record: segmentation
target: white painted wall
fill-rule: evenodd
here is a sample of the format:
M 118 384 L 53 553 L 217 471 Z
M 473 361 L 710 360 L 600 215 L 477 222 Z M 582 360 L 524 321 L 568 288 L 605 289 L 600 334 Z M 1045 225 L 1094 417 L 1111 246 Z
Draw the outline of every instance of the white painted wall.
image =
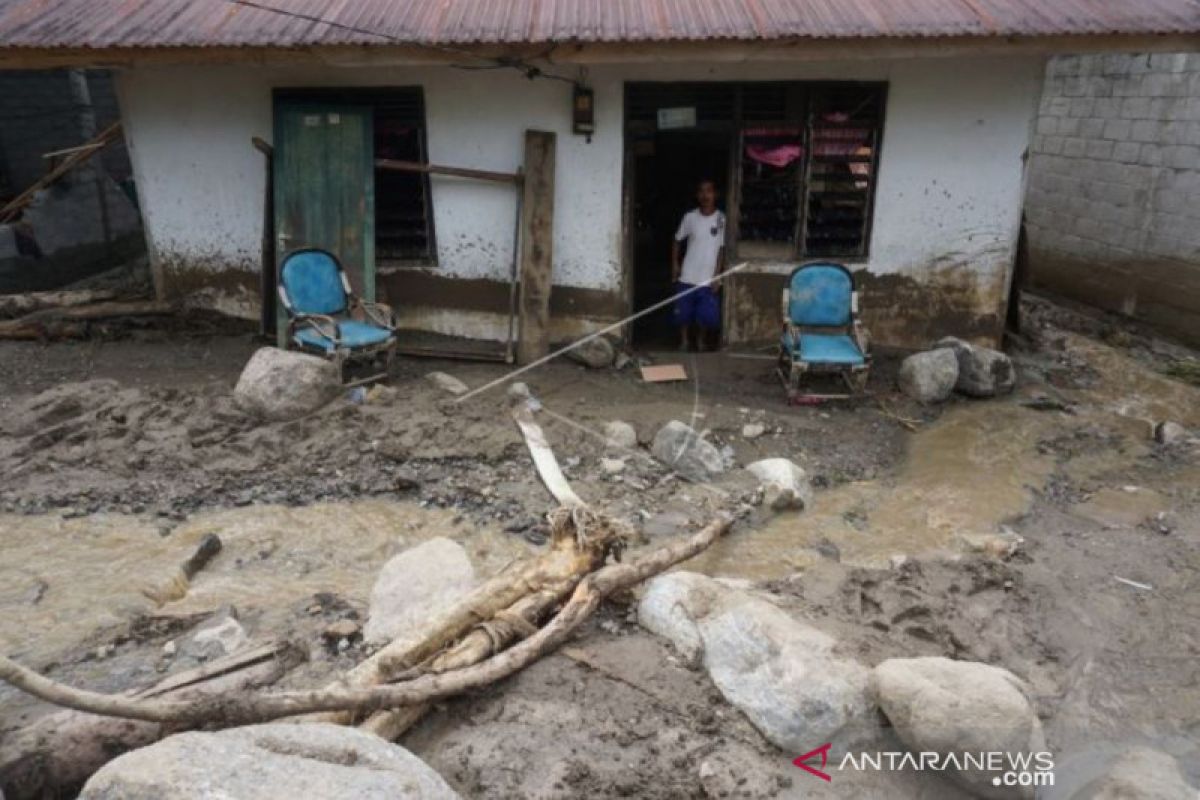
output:
M 558 81 L 529 81 L 514 71 L 464 71 L 444 67 L 232 66 L 134 67 L 119 74 L 121 100 L 151 246 L 162 262 L 255 269 L 260 245 L 264 178 L 262 158 L 250 145 L 252 135 L 271 140 L 271 88 L 287 86 L 362 85 L 424 86 L 431 161 L 511 172 L 521 164 L 526 127 L 558 132 L 554 266 L 554 282 L 571 286 L 616 289 L 621 281 L 622 105 L 625 80 L 885 80 L 890 83 L 870 257 L 862 266 L 878 273 L 913 272 L 970 265 L 985 282 L 1003 282 L 1015 243 L 1021 207 L 1024 155 L 1040 88 L 1039 56 L 814 63 L 655 64 L 593 66 L 589 76 L 596 93 L 597 131 L 590 144 L 570 132 L 570 87 Z M 515 193 L 508 187 L 434 178 L 434 202 L 439 272 L 447 275 L 506 279 L 510 262 Z M 763 265 L 764 270 L 785 270 L 790 264 Z

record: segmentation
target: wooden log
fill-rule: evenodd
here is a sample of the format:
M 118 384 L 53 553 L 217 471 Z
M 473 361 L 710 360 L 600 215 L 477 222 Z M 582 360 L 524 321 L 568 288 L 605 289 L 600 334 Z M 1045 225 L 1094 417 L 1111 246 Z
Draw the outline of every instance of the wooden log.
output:
M 390 159 L 375 159 L 375 166 L 381 169 L 394 171 L 409 172 L 457 177 L 494 182 L 521 184 L 523 177 L 520 173 L 507 173 L 466 168 Z
M 521 211 L 521 251 L 517 359 L 519 364 L 530 364 L 549 352 L 549 303 L 552 280 L 555 155 L 555 133 L 529 130 L 525 135 L 525 156 Z
M 111 290 L 94 289 L 96 290 L 75 290 L 40 292 L 6 295 L 0 295 L 0 318 L 13 318 L 46 309 L 79 306 L 113 299 L 117 294 Z
M 66 157 L 41 178 L 32 184 L 0 209 L 0 222 L 6 222 L 15 217 L 19 211 L 31 202 L 38 191 L 49 186 L 72 169 L 85 162 L 97 153 L 106 145 L 115 139 L 122 126 L 118 121 L 107 128 L 74 153 Z M 97 143 L 101 147 L 86 147 Z
M 172 723 L 113 718 L 72 710 L 64 710 L 46 716 L 6 737 L 0 744 L 0 793 L 9 800 L 72 796 L 94 772 L 121 753 L 149 744 L 186 726 Z M 274 642 L 222 658 L 166 678 L 153 686 L 127 696 L 131 699 L 192 699 L 261 687 L 273 683 L 304 659 L 304 651 L 286 642 Z
M 0 339 L 13 339 L 37 340 L 78 337 L 87 331 L 86 321 L 111 318 L 169 314 L 175 309 L 170 303 L 156 301 L 116 301 L 62 308 L 49 308 L 34 312 L 12 320 L 0 320 Z

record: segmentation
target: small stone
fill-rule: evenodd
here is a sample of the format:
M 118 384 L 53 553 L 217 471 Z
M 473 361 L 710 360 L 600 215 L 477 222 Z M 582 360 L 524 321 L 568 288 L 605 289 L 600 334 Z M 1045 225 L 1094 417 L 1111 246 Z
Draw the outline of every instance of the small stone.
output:
M 361 627 L 355 620 L 343 619 L 332 623 L 323 630 L 322 637 L 329 641 L 344 639 L 348 640 L 358 635 L 361 631 Z
M 613 365 L 616 355 L 616 349 L 611 341 L 604 336 L 597 336 L 578 344 L 565 354 L 568 358 L 589 368 L 594 369 L 606 368 Z
M 959 533 L 958 538 L 969 551 L 985 554 L 997 558 L 1006 559 L 1014 555 L 1024 542 L 1024 538 L 1010 530 L 998 533 Z
M 741 433 L 743 438 L 750 440 L 756 439 L 763 435 L 766 431 L 766 426 L 759 423 L 750 423 L 743 425 Z
M 618 420 L 613 420 L 606 424 L 604 429 L 606 448 L 617 450 L 630 450 L 637 447 L 637 433 L 633 426 L 626 422 Z
M 791 509 L 802 510 L 811 504 L 813 495 L 811 486 L 806 473 L 802 468 L 785 458 L 769 458 L 752 463 L 745 468 L 760 481 L 764 492 L 764 502 L 775 511 Z
M 600 461 L 601 468 L 604 473 L 610 475 L 615 475 L 621 473 L 625 468 L 626 464 L 623 459 L 602 457 Z
M 672 420 L 662 427 L 655 436 L 651 448 L 653 455 L 660 461 L 666 464 L 688 479 L 702 481 L 725 470 L 725 461 L 720 451 L 709 442 L 702 439 L 698 433 L 689 426 L 677 420 Z
M 176 641 L 172 640 L 165 643 L 162 648 L 163 655 L 167 657 L 173 657 L 177 651 L 177 646 Z
M 1154 440 L 1160 444 L 1167 445 L 1173 445 L 1183 440 L 1187 435 L 1187 430 L 1181 425 L 1172 421 L 1163 421 L 1154 426 Z
M 533 397 L 529 387 L 523 382 L 513 382 L 508 388 L 506 393 L 510 397 L 516 399 L 527 400 Z
M 456 396 L 464 394 L 469 390 L 466 384 L 457 378 L 444 372 L 436 371 L 425 374 L 425 378 L 438 388 Z
M 106 659 L 115 652 L 115 645 L 111 644 L 106 644 L 97 648 L 95 652 L 95 657 L 100 660 Z

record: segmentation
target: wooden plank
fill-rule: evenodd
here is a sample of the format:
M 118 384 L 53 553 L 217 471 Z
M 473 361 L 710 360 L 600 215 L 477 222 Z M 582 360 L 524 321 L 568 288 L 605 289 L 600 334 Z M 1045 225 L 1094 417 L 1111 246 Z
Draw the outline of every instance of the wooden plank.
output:
M 556 135 L 552 132 L 527 130 L 525 136 L 524 182 L 522 188 L 521 251 L 519 317 L 517 358 L 519 363 L 528 364 L 546 355 L 549 350 L 549 302 L 552 279 L 555 160 Z
M 498 172 L 474 169 L 390 159 L 375 159 L 375 166 L 380 169 L 459 177 L 487 181 L 520 184 L 523 179 L 521 174 Z
M 682 364 L 665 364 L 663 365 L 650 365 L 641 367 L 641 374 L 644 382 L 650 383 L 682 381 L 687 380 L 687 376 Z
M 260 276 L 260 334 L 270 337 L 276 330 L 276 305 L 278 277 L 276 267 L 274 228 L 273 146 L 255 135 L 251 140 L 253 147 L 263 154 L 265 161 L 265 180 L 263 228 L 261 247 Z
M 45 175 L 0 209 L 0 222 L 6 222 L 15 217 L 17 212 L 30 202 L 38 191 L 50 185 L 67 172 L 86 161 L 114 139 L 121 130 L 121 122 L 112 124 L 84 146 L 95 144 L 100 146 L 92 148 L 81 149 L 65 158 Z

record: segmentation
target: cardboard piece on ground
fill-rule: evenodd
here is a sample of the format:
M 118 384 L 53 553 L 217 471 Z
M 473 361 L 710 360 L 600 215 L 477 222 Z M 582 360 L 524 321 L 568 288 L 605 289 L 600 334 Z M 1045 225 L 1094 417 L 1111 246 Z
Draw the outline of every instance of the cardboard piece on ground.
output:
M 678 364 L 663 364 L 663 365 L 641 366 L 641 376 L 645 382 L 661 382 L 680 381 L 687 380 L 687 375 L 682 365 Z

